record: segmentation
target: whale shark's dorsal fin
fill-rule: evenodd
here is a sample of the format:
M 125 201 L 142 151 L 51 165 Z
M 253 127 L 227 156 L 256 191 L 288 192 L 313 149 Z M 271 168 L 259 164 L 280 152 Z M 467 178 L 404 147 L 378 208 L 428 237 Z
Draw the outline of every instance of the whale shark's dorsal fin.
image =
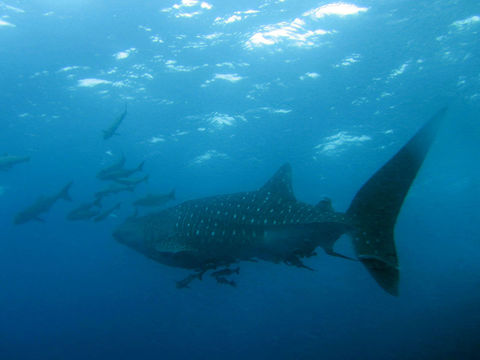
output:
M 279 197 L 285 200 L 296 201 L 295 196 L 293 191 L 292 182 L 292 172 L 291 167 L 289 163 L 284 163 L 277 171 L 263 186 L 259 191 L 261 193 L 269 193 L 274 196 Z

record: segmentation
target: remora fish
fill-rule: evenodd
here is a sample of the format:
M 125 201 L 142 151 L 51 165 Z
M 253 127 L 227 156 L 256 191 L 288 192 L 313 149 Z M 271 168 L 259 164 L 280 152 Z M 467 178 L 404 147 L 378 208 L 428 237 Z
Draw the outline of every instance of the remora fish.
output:
M 135 186 L 143 182 L 148 182 L 149 176 L 150 175 L 145 175 L 144 177 L 136 179 L 123 178 L 113 179 L 114 182 L 125 185 L 134 186 Z
M 217 283 L 227 285 L 234 287 L 236 287 L 236 282 L 234 280 L 230 280 L 224 277 L 216 277 L 216 279 Z
M 399 270 L 394 238 L 394 227 L 404 199 L 420 168 L 434 139 L 446 112 L 446 107 L 434 116 L 382 167 L 361 187 L 345 213 L 334 212 L 322 201 L 320 206 L 314 206 L 296 200 L 292 189 L 290 164 L 284 164 L 267 183 L 257 191 L 215 196 L 186 202 L 159 212 L 127 220 L 114 231 L 113 235 L 117 241 L 156 261 L 167 265 L 196 270 L 212 268 L 210 264 L 231 264 L 242 260 L 257 259 L 274 262 L 286 262 L 296 266 L 302 265 L 301 258 L 313 255 L 316 248 L 320 246 L 328 255 L 339 255 L 332 250 L 336 240 L 343 234 L 349 234 L 352 238 L 356 256 L 383 289 L 393 295 L 398 295 Z
M 123 153 L 120 158 L 116 162 L 105 168 L 101 170 L 97 173 L 97 178 L 101 179 L 103 177 L 111 173 L 112 172 L 118 171 L 119 169 L 123 169 L 126 160 L 124 154 Z
M 235 274 L 239 275 L 239 272 L 240 268 L 238 267 L 235 269 L 230 269 L 228 268 L 216 271 L 212 273 L 211 272 L 211 276 L 216 278 L 221 277 L 229 276 Z
M 175 199 L 175 190 L 172 190 L 170 193 L 166 194 L 154 195 L 156 194 L 149 194 L 142 198 L 138 199 L 137 200 L 133 202 L 133 205 L 137 207 L 141 206 L 144 207 L 157 207 L 162 205 L 170 201 Z
M 179 281 L 176 281 L 176 286 L 178 289 L 185 288 L 190 288 L 190 284 L 194 279 L 198 279 L 201 280 L 202 278 L 203 273 L 194 273 L 196 274 L 191 274 L 189 275 L 185 278 Z
M 118 179 L 127 178 L 131 175 L 137 172 L 139 172 L 143 170 L 144 162 L 143 160 L 136 168 L 132 169 L 128 169 L 120 168 L 106 172 L 101 174 L 99 173 L 97 174 L 97 178 L 101 180 L 112 180 L 114 181 Z
M 100 212 L 99 208 L 101 207 L 101 197 L 98 197 L 95 201 L 83 204 L 78 207 L 74 209 L 67 215 L 67 219 L 71 221 L 88 220 L 95 216 L 98 216 Z M 97 208 L 96 210 L 92 210 L 93 206 Z
M 109 195 L 118 193 L 126 191 L 132 192 L 136 189 L 132 186 L 128 186 L 112 185 L 107 188 L 102 190 L 95 193 L 95 197 L 97 198 L 101 198 Z
M 50 210 L 51 207 L 60 199 L 68 201 L 72 201 L 72 200 L 68 192 L 73 182 L 69 182 L 58 194 L 51 196 L 42 197 L 38 198 L 36 202 L 24 210 L 20 212 L 15 216 L 14 221 L 15 224 L 22 224 L 27 222 L 33 220 L 44 222 L 44 221 L 39 215 Z
M 22 163 L 27 162 L 31 159 L 30 158 L 29 156 L 17 156 L 5 154 L 1 156 L 0 157 L 0 170 L 3 171 L 10 170 L 13 166 Z
M 94 218 L 94 222 L 97 222 L 105 220 L 106 218 L 116 210 L 120 208 L 121 204 L 122 203 L 117 203 L 117 204 L 109 209 L 108 209 L 96 217 Z
M 125 103 L 125 107 L 124 111 L 119 117 L 115 119 L 112 123 L 107 129 L 103 130 L 103 139 L 105 140 L 110 138 L 117 133 L 116 132 L 116 131 L 126 116 L 127 114 L 127 106 Z

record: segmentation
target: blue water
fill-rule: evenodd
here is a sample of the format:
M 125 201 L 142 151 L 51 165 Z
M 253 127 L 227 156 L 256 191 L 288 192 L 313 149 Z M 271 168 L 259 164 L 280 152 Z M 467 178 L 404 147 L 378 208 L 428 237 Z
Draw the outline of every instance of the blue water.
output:
M 0 153 L 31 156 L 31 161 L 0 174 L 0 359 L 480 359 L 480 244 L 479 233 L 480 169 L 478 162 L 480 135 L 480 4 L 475 1 L 356 1 L 341 4 L 307 0 L 223 1 L 69 0 L 0 1 Z M 205 196 L 258 189 L 285 161 L 292 164 L 296 198 L 313 204 L 328 195 L 337 211 L 345 211 L 359 187 L 413 135 L 434 112 L 448 104 L 448 117 L 403 206 L 395 231 L 401 269 L 400 296 L 395 298 L 382 291 L 360 264 L 320 254 L 305 261 L 316 272 L 270 263 L 242 263 L 237 289 L 218 285 L 209 277 L 185 290 L 175 289 L 175 281 L 184 278 L 189 272 L 158 264 L 113 241 L 111 231 L 133 212 L 130 202 L 149 192 L 167 193 L 175 187 L 178 202 Z M 104 222 L 69 222 L 64 218 L 72 208 L 93 198 L 93 193 L 105 187 L 94 175 L 124 153 L 131 168 L 143 160 L 151 181 L 138 186 L 134 194 L 124 193 L 105 200 L 105 207 L 122 201 L 122 208 Z M 73 203 L 59 201 L 45 217 L 46 222 L 13 226 L 13 217 L 41 195 L 52 195 L 71 179 Z M 129 113 L 113 139 L 102 140 L 102 131 L 122 112 L 126 102 Z M 353 255 L 349 237 L 340 238 L 335 249 Z

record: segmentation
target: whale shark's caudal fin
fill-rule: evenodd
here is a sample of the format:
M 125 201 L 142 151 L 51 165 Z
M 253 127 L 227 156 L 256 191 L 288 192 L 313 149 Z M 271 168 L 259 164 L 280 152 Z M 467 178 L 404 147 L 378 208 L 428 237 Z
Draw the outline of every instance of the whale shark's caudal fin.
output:
M 384 290 L 393 295 L 398 295 L 398 283 L 399 279 L 398 260 L 394 240 L 394 227 L 403 202 L 424 160 L 441 124 L 447 109 L 443 108 L 432 117 L 398 152 L 363 185 L 354 198 L 347 212 L 354 225 L 354 229 L 351 232 L 355 250 L 357 256 L 377 282 Z

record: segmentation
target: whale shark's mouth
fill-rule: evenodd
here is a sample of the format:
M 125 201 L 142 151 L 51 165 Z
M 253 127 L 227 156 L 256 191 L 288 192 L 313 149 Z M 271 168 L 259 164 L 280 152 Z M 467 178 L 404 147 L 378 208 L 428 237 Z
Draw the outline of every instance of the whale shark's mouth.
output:
M 123 244 L 128 245 L 132 245 L 137 242 L 143 240 L 142 235 L 138 231 L 135 222 L 131 220 L 129 220 L 116 228 L 112 234 L 116 241 Z

